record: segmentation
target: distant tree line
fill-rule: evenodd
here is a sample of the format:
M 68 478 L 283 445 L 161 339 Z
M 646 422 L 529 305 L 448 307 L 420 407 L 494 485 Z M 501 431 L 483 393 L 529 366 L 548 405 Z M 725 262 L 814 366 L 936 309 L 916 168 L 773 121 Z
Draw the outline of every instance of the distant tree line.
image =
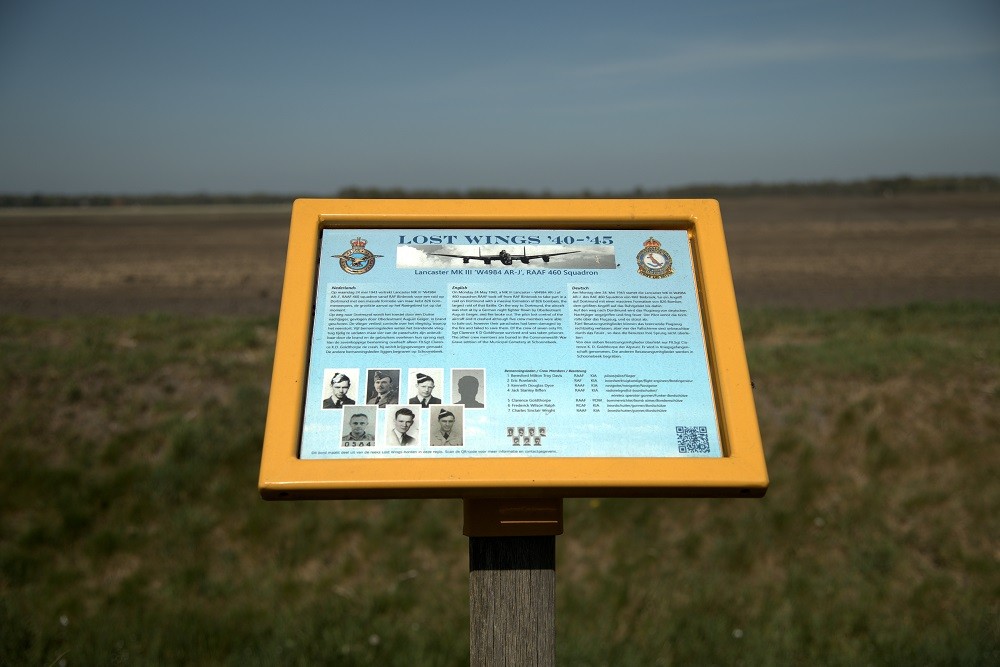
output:
M 0 194 L 0 207 L 96 207 L 164 206 L 175 205 L 214 205 L 243 204 L 247 205 L 288 203 L 290 195 L 276 194 L 212 194 L 202 193 L 131 195 L 93 194 L 79 194 L 75 195 L 42 193 L 26 194 Z
M 853 181 L 833 181 L 731 184 L 700 184 L 669 189 L 669 196 L 683 198 L 765 196 L 793 196 L 842 195 L 883 197 L 908 194 L 1000 192 L 1000 177 L 983 175 L 979 176 L 966 176 L 916 177 L 902 176 L 890 178 L 875 178 Z
M 770 183 L 716 184 L 711 183 L 653 189 L 639 187 L 625 191 L 584 191 L 554 193 L 547 190 L 537 192 L 487 188 L 460 190 L 409 189 L 349 186 L 334 193 L 174 194 L 127 195 L 94 194 L 72 195 L 43 193 L 21 194 L 0 194 L 0 208 L 23 207 L 115 207 L 193 205 L 242 205 L 285 204 L 302 197 L 327 198 L 394 198 L 507 199 L 530 198 L 716 198 L 770 196 L 862 196 L 883 197 L 911 194 L 954 193 L 985 193 L 1000 192 L 1000 176 L 963 176 L 871 178 L 865 180 Z

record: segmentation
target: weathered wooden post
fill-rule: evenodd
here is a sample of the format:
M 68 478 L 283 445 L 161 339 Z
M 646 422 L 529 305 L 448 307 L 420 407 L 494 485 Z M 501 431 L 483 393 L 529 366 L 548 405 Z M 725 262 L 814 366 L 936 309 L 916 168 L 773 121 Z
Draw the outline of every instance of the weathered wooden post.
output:
M 470 594 L 470 664 L 474 666 L 517 665 L 545 667 L 555 665 L 555 537 L 562 532 L 562 499 L 465 499 L 464 504 L 464 532 L 469 538 Z

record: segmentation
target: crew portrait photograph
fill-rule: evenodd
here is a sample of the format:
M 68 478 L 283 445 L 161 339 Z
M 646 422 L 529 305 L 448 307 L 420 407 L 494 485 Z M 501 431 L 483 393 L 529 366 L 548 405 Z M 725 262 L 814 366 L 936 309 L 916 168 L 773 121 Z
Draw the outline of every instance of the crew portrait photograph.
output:
M 463 407 L 473 409 L 486 407 L 485 402 L 486 389 L 485 384 L 485 369 L 479 368 L 470 368 L 468 369 L 455 369 L 451 370 L 452 388 L 452 402 Z
M 385 445 L 390 446 L 410 446 L 419 444 L 420 428 L 418 414 L 406 406 L 391 411 L 386 411 L 386 430 Z M 391 420 L 388 418 L 391 413 Z
M 328 389 L 324 396 L 322 404 L 323 409 L 338 409 L 356 404 L 356 392 L 358 369 L 351 369 L 341 370 L 329 369 L 324 372 L 324 384 Z
M 341 438 L 343 447 L 353 447 L 362 446 L 369 447 L 374 445 L 377 415 L 377 408 L 370 406 L 355 406 L 343 411 L 344 419 L 343 434 Z
M 432 405 L 438 405 L 442 403 L 439 393 L 435 393 L 443 390 L 443 369 L 437 368 L 435 369 L 411 369 L 408 374 L 410 390 L 408 404 L 426 408 Z
M 366 404 L 375 405 L 382 408 L 399 403 L 399 389 L 400 369 L 373 369 L 368 371 L 367 378 L 367 397 Z
M 464 422 L 463 415 L 463 406 L 457 405 L 433 406 L 430 411 L 430 446 L 462 446 Z

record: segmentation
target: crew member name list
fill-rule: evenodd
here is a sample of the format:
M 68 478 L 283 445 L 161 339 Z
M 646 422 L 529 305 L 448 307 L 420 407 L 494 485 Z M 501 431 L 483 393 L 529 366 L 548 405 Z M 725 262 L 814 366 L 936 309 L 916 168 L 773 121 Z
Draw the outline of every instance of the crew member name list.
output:
M 598 374 L 582 369 L 506 369 L 509 399 L 507 407 L 509 412 L 536 412 L 549 413 L 555 410 L 580 413 L 593 413 L 608 412 L 649 413 L 670 412 L 676 410 L 676 405 L 685 401 L 688 397 L 684 386 L 693 383 L 691 379 L 640 376 L 632 373 Z M 572 380 L 573 391 L 572 404 L 560 405 L 551 398 L 555 387 L 563 385 Z

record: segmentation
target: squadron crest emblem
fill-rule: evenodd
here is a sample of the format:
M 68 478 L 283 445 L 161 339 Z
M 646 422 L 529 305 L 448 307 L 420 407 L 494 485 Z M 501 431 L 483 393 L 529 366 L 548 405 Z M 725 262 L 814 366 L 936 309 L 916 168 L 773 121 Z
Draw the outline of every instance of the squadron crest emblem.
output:
M 351 248 L 338 256 L 341 269 L 348 273 L 358 275 L 366 273 L 374 267 L 376 258 L 383 256 L 381 255 L 375 255 L 366 249 L 367 240 L 358 237 L 351 241 Z
M 636 259 L 638 266 L 638 272 L 645 277 L 657 279 L 673 275 L 672 259 L 668 252 L 661 247 L 660 242 L 651 237 L 644 244 L 644 248 L 637 254 Z

